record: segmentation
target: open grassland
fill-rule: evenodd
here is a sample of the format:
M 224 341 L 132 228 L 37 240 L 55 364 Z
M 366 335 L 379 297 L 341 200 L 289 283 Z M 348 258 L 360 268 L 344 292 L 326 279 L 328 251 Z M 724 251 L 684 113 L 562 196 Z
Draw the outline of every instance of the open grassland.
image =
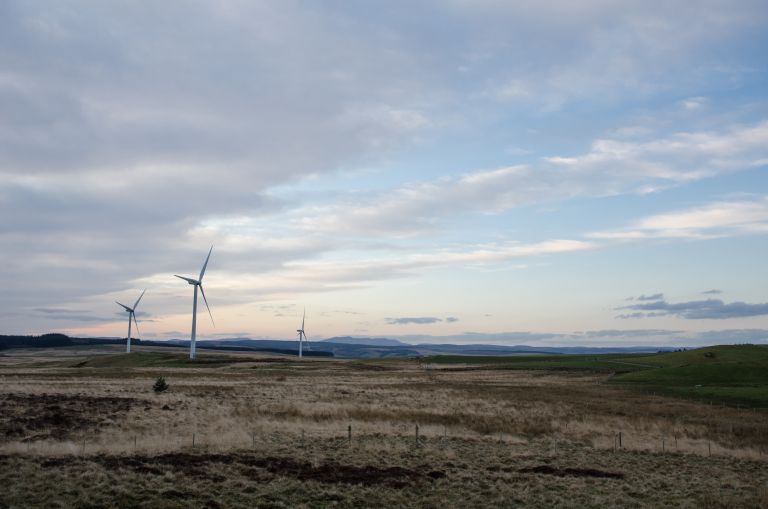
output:
M 0 365 L 0 507 L 482 507 L 505 506 L 558 507 L 768 507 L 768 413 L 753 409 L 726 407 L 632 390 L 608 382 L 612 372 L 582 369 L 498 369 L 498 364 L 401 361 L 306 360 L 250 354 L 203 354 L 200 362 L 188 363 L 181 352 L 139 352 L 127 356 L 108 349 L 101 352 L 5 352 Z M 171 384 L 167 392 L 155 395 L 150 388 L 160 374 Z M 675 367 L 648 356 L 634 364 Z M 642 368 L 626 374 L 647 373 L 667 368 Z
M 610 383 L 649 392 L 701 400 L 708 403 L 761 408 L 768 409 L 768 345 L 728 345 L 676 352 L 668 352 L 649 355 L 645 354 L 564 355 L 493 357 L 443 356 L 430 357 L 424 361 L 432 366 L 496 369 L 515 369 L 578 370 L 611 373 Z

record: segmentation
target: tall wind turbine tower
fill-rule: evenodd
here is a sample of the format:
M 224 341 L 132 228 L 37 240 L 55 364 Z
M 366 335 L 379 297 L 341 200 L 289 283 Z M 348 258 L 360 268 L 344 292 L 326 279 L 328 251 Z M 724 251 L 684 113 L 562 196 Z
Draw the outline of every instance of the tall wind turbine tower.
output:
M 141 299 L 146 291 L 146 288 L 141 294 L 137 300 L 132 308 L 120 303 L 116 301 L 117 304 L 124 308 L 127 313 L 128 311 L 128 331 L 126 347 L 126 353 L 131 353 L 131 330 L 132 320 L 136 323 L 137 334 L 139 333 L 139 329 L 135 314 L 135 310 L 137 307 Z
M 307 340 L 306 335 L 304 330 L 305 318 L 305 309 L 304 311 L 300 329 L 297 329 L 298 336 L 299 342 L 299 358 L 303 358 L 303 340 L 305 341 Z
M 196 332 L 197 296 L 199 287 L 201 293 L 213 325 L 215 326 L 209 306 L 203 289 L 202 282 L 208 262 L 210 258 L 213 246 L 212 245 L 202 268 L 198 279 L 196 279 L 175 275 L 177 277 L 188 282 L 188 284 L 193 285 L 194 289 L 192 323 L 190 347 L 190 359 L 194 360 L 196 357 L 196 348 L 195 348 Z

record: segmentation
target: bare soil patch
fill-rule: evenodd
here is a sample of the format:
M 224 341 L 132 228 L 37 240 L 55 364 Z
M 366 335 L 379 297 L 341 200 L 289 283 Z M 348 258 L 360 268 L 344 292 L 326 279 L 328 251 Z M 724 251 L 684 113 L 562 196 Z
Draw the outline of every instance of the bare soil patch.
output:
M 161 475 L 168 471 L 221 483 L 226 477 L 215 473 L 221 471 L 221 466 L 226 465 L 237 470 L 240 475 L 264 479 L 270 477 L 288 477 L 303 481 L 314 481 L 324 483 L 342 483 L 368 486 L 379 485 L 396 488 L 419 482 L 431 481 L 445 477 L 445 473 L 439 470 L 419 471 L 398 466 L 382 467 L 371 465 L 359 466 L 334 462 L 325 462 L 318 465 L 288 457 L 259 457 L 242 453 L 220 454 L 197 454 L 180 452 L 150 456 L 123 456 L 101 455 L 85 458 L 66 456 L 41 459 L 41 468 L 53 468 L 85 466 L 89 462 L 96 463 L 109 470 L 127 469 L 142 474 Z
M 134 404 L 145 403 L 134 398 L 52 394 L 11 394 L 0 395 L 0 436 L 9 439 L 33 439 L 38 440 L 47 438 L 62 439 L 76 434 L 81 431 L 97 429 L 107 421 L 120 417 L 129 411 Z
M 561 477 L 571 476 L 576 477 L 609 478 L 616 479 L 624 479 L 625 475 L 622 473 L 608 472 L 590 468 L 559 468 L 548 465 L 540 465 L 538 466 L 530 467 L 519 469 L 518 472 L 523 473 L 532 473 L 550 475 Z

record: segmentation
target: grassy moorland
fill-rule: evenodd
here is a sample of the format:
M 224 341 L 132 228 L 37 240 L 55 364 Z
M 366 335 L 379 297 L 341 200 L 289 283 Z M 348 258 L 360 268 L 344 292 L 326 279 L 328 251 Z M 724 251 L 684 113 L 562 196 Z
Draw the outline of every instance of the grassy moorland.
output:
M 199 354 L 195 360 L 190 360 L 186 352 L 158 352 L 147 351 L 141 352 L 114 354 L 88 358 L 84 360 L 73 363 L 71 367 L 88 368 L 133 368 L 156 367 L 176 368 L 191 367 L 210 367 L 230 365 L 234 363 L 251 361 L 250 357 L 218 354 Z
M 127 356 L 107 350 L 63 354 L 55 351 L 5 352 L 0 358 L 0 500 L 0 507 L 298 507 L 765 507 L 768 503 L 768 421 L 764 412 L 704 404 L 696 401 L 626 389 L 622 385 L 607 382 L 612 372 L 584 369 L 501 369 L 495 364 L 430 363 L 407 360 L 368 361 L 310 360 L 255 354 L 217 355 L 189 364 L 182 352 L 137 352 Z M 649 356 L 636 364 L 675 368 L 678 362 L 663 356 Z M 150 387 L 160 374 L 170 383 L 170 390 L 156 395 Z M 626 374 L 653 372 L 649 367 Z M 699 364 L 711 366 L 711 356 Z
M 768 408 L 768 345 L 728 345 L 676 352 L 649 354 L 568 355 L 496 357 L 438 356 L 427 358 L 424 362 L 438 365 L 455 366 L 480 366 L 484 368 L 513 369 L 579 370 L 612 373 L 610 383 L 616 385 L 676 396 L 703 400 L 713 403 Z

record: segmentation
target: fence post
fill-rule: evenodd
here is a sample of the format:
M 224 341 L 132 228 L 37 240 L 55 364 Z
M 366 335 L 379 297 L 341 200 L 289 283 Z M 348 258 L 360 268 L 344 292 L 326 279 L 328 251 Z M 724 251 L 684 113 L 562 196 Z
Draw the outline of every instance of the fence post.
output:
M 415 426 L 415 443 L 416 447 L 419 447 L 419 426 L 417 423 Z
M 618 434 L 618 444 L 619 448 L 623 448 L 622 443 L 622 433 L 621 430 Z
M 348 426 L 348 440 L 350 446 L 352 442 L 352 427 L 350 423 Z
M 192 448 L 196 447 L 195 446 L 195 434 L 193 431 L 192 440 Z
M 666 439 L 662 438 L 662 451 L 664 454 L 665 450 L 665 440 Z

